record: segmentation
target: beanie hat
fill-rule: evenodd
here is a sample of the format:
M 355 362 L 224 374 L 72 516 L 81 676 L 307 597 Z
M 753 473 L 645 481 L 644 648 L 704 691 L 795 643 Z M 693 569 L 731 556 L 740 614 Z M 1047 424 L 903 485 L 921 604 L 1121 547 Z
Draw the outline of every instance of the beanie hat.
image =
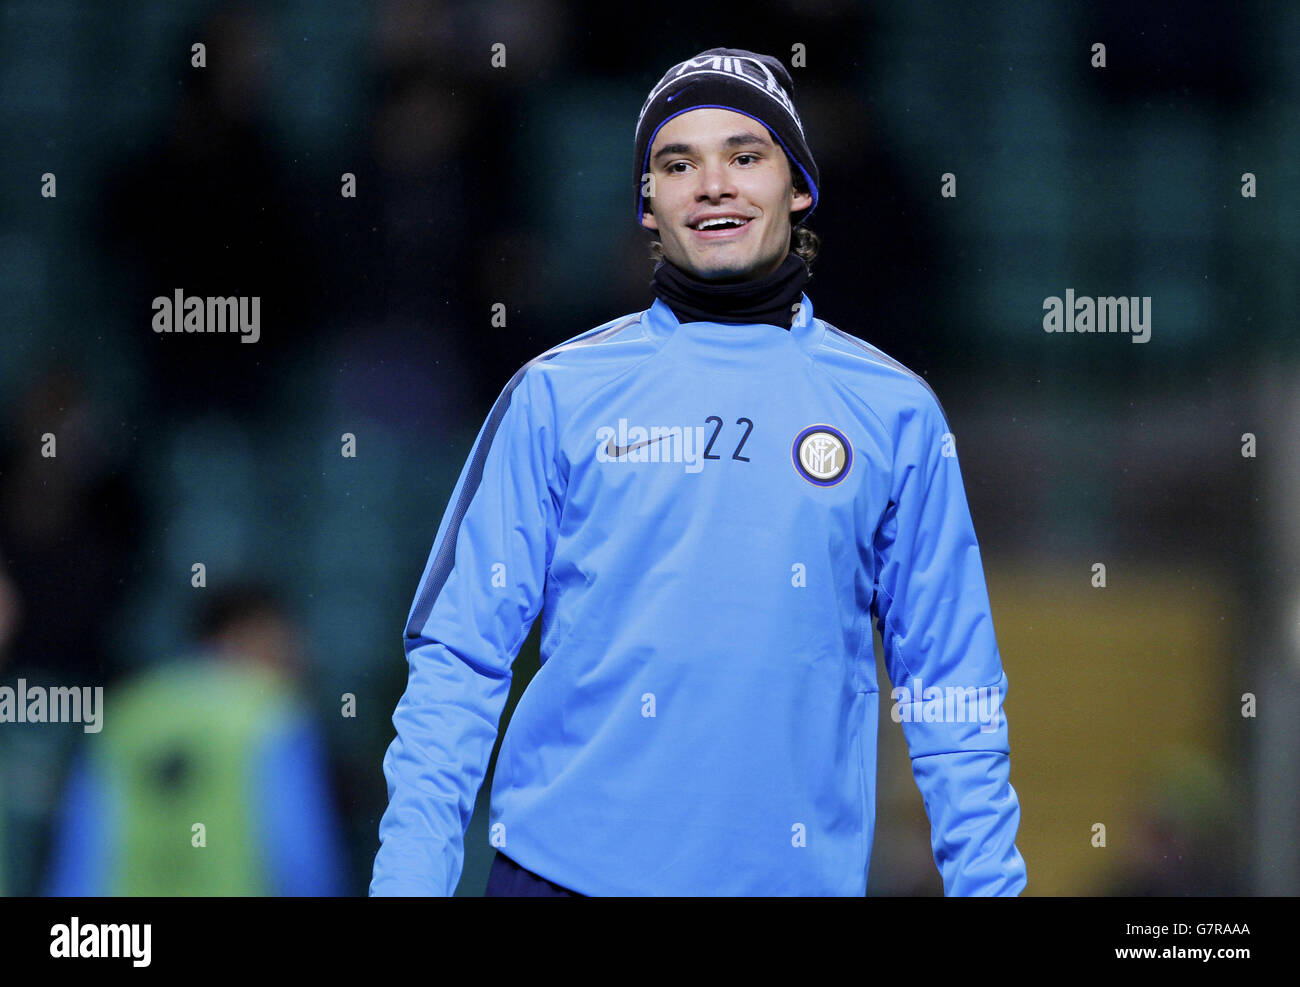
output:
M 642 191 L 643 176 L 649 171 L 649 154 L 659 129 L 671 119 L 692 109 L 713 108 L 732 110 L 756 120 L 774 135 L 795 168 L 801 171 L 813 200 L 794 225 L 800 225 L 817 207 L 819 173 L 804 137 L 803 127 L 793 101 L 793 84 L 789 72 L 777 58 L 740 49 L 712 48 L 672 67 L 652 89 L 638 115 L 635 144 L 636 222 L 640 225 L 644 210 Z

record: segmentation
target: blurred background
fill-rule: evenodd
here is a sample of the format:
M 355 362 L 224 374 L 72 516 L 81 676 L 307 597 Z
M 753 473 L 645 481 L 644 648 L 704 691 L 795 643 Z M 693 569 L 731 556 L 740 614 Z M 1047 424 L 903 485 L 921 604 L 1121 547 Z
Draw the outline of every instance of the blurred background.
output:
M 401 0 L 120 3 L 7 0 L 0 34 L 0 684 L 102 685 L 124 713 L 112 740 L 72 724 L 0 724 L 0 887 L 6 894 L 99 893 L 366 894 L 386 794 L 381 764 L 407 671 L 400 635 L 455 478 L 496 395 L 522 363 L 560 341 L 651 303 L 648 234 L 632 222 L 629 180 L 635 117 L 649 88 L 670 65 L 714 45 L 807 56 L 794 92 L 824 183 L 811 226 L 823 239 L 808 292 L 821 318 L 878 346 L 929 380 L 958 439 L 1003 662 L 1030 895 L 1295 895 L 1300 888 L 1300 280 L 1300 9 L 1279 4 L 1145 3 L 745 2 L 629 14 L 610 3 Z M 879 808 L 868 895 L 942 893 L 901 733 L 882 701 Z M 261 297 L 261 340 L 153 333 L 151 299 L 175 292 Z M 1080 296 L 1152 296 L 1152 338 L 1044 333 L 1043 302 L 1072 288 Z M 148 849 L 195 805 L 219 804 L 241 845 L 216 847 L 204 872 Z M 493 853 L 486 832 L 489 774 L 470 827 L 459 895 L 481 895 Z M 503 726 L 537 664 L 537 627 L 519 655 Z M 939 196 L 943 173 L 956 175 L 957 197 Z

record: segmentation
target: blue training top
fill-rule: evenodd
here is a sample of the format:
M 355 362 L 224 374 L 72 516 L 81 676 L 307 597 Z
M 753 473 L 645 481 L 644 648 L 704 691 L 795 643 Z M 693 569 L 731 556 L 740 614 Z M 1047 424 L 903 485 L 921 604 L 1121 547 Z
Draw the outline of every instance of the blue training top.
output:
M 507 383 L 480 431 L 446 508 L 404 630 L 410 680 L 393 716 L 397 732 L 383 763 L 389 793 L 370 890 L 371 895 L 453 895 L 464 864 L 463 840 L 508 697 L 513 660 L 540 611 L 542 666 L 524 692 L 503 739 L 491 794 L 492 842 L 528 870 L 585 895 L 863 895 L 874 833 L 878 692 L 871 620 L 878 621 L 896 708 L 932 829 L 932 849 L 947 895 L 1015 895 L 1026 886 L 1026 866 L 1015 845 L 1020 803 L 1011 784 L 1003 673 L 976 539 L 945 413 L 925 380 L 879 350 L 815 317 L 806 293 L 791 327 L 680 322 L 663 302 L 570 339 L 529 361 Z

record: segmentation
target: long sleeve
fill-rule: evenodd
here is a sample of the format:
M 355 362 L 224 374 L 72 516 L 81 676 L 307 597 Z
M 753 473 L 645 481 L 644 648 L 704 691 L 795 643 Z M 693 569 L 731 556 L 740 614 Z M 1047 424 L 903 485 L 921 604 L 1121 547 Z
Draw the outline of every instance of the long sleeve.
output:
M 983 569 L 958 463 L 940 405 L 928 398 L 903 414 L 898 430 L 890 502 L 875 535 L 876 581 L 873 606 L 884 647 L 886 668 L 891 681 L 894 719 L 902 724 L 916 781 L 931 825 L 931 848 L 947 896 L 1018 895 L 1027 882 L 1025 863 L 1015 845 L 1020 813 L 1018 798 L 1010 783 L 1008 724 L 1001 708 L 1008 686 L 997 647 Z
M 346 893 L 343 874 L 346 854 L 341 826 L 329 786 L 328 759 L 323 737 L 306 717 L 300 714 L 288 717 L 261 740 L 254 767 L 254 794 L 252 799 L 272 895 L 284 897 L 340 896 Z
M 557 468 L 554 406 L 545 380 L 530 364 L 519 370 L 497 399 L 463 468 L 445 512 L 409 615 L 403 642 L 409 666 L 408 685 L 392 717 L 397 733 L 382 762 L 390 801 L 380 823 L 381 845 L 375 859 L 370 895 L 453 895 L 463 868 L 465 831 L 486 772 L 509 690 L 513 661 L 539 612 L 563 494 Z
M 112 821 L 116 814 L 111 811 L 111 799 L 88 754 L 82 750 L 75 756 L 66 781 L 58 816 L 56 832 L 43 894 L 52 897 L 100 897 L 109 895 L 109 871 L 116 849 Z

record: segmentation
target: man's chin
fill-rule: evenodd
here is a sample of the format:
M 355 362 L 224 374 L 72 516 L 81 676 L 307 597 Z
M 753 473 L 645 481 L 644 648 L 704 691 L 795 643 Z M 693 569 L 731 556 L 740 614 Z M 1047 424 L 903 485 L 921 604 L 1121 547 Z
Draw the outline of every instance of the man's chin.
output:
M 756 267 L 753 263 L 742 263 L 730 262 L 720 259 L 709 259 L 693 262 L 688 260 L 683 270 L 700 280 L 721 283 L 749 280 L 753 278 Z

